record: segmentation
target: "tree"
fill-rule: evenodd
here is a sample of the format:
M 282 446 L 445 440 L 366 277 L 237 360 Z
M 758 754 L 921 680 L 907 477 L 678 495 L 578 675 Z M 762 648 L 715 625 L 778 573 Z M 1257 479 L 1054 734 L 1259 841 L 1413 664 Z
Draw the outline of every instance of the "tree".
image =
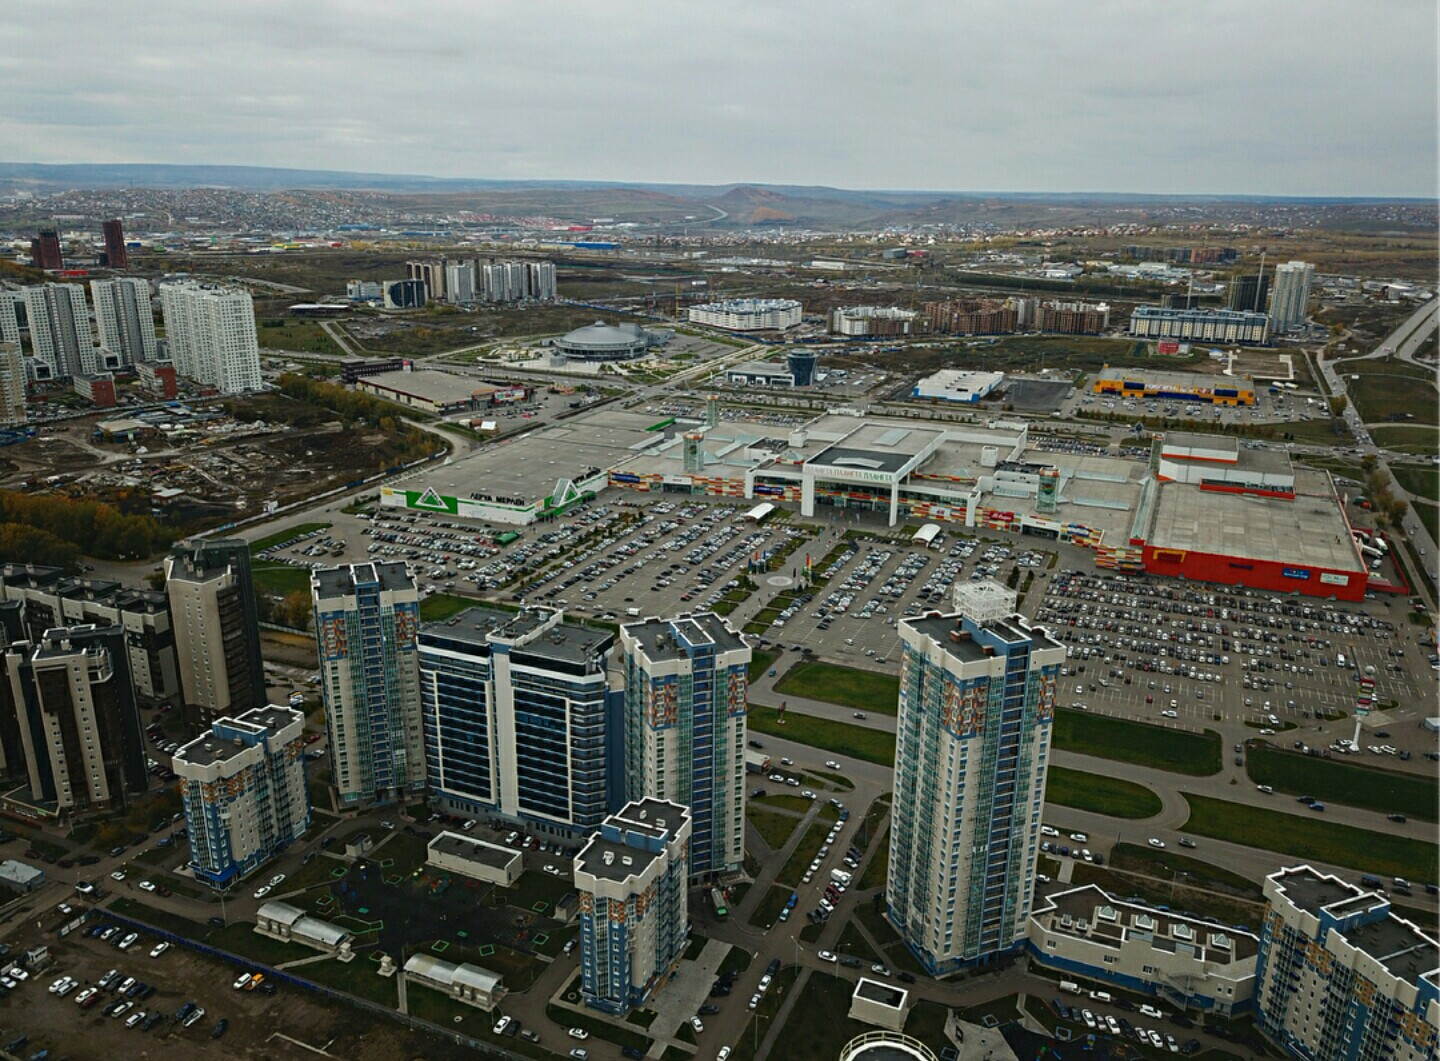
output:
M 1335 417 L 1341 417 L 1345 412 L 1348 404 L 1346 395 L 1337 395 L 1329 399 L 1329 404 L 1331 415 Z

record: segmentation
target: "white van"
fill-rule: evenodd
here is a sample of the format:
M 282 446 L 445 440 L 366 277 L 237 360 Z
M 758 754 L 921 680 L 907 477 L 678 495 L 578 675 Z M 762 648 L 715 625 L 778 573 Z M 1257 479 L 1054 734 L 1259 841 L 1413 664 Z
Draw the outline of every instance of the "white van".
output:
M 1075 982 L 1062 980 L 1059 984 L 1059 988 L 1063 991 L 1078 995 L 1083 992 L 1079 984 Z
M 637 617 L 641 615 L 639 607 L 628 607 L 626 610 L 626 614 L 631 617 Z
M 853 879 L 851 874 L 845 871 L 838 869 L 832 869 L 830 875 L 832 880 L 844 886 L 848 887 Z
M 1348 665 L 1346 656 L 1342 653 L 1337 654 L 1336 660 L 1337 666 L 1343 669 L 1347 667 Z

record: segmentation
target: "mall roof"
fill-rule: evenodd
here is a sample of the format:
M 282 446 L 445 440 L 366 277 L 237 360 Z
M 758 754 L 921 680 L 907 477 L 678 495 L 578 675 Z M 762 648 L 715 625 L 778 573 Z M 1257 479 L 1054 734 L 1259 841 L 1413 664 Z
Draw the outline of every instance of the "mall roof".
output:
M 1367 568 L 1361 563 L 1338 499 L 1332 494 L 1325 474 L 1300 468 L 1296 474 L 1296 497 L 1294 502 L 1243 494 L 1203 490 L 1198 486 L 1173 482 L 1161 484 L 1146 541 L 1148 546 L 1307 566 L 1364 574 Z
M 365 377 L 360 381 L 364 385 L 372 385 L 439 404 L 448 404 L 468 402 L 479 396 L 487 396 L 495 392 L 498 388 L 472 378 L 435 370 L 385 372 Z

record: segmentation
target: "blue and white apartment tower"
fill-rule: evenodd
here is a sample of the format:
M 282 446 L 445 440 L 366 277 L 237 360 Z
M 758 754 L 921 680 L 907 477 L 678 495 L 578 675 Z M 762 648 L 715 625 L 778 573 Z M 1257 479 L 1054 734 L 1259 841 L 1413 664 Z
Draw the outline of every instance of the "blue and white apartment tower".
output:
M 957 586 L 955 612 L 901 620 L 899 629 L 902 647 L 894 793 L 887 892 L 888 916 L 917 958 L 933 975 L 946 975 L 1023 947 L 1030 914 L 1054 708 L 1064 647 L 1015 613 L 1015 594 L 991 581 Z
M 620 635 L 624 689 L 624 773 L 628 799 L 652 798 L 672 801 L 688 808 L 694 830 L 689 871 L 696 882 L 739 872 L 743 865 L 744 848 L 747 685 L 751 648 L 718 616 L 709 612 L 669 619 L 650 618 L 621 626 Z
M 618 759 L 620 735 L 611 731 L 609 704 L 618 720 L 620 696 L 608 692 L 606 656 L 616 637 L 611 632 L 564 622 L 563 611 L 535 607 L 516 614 L 477 606 L 443 622 L 424 624 L 419 636 L 421 695 L 429 790 L 450 812 L 512 823 L 531 831 L 576 840 L 590 836 L 620 799 L 611 800 L 610 766 Z
M 219 890 L 252 873 L 305 833 L 311 823 L 311 808 L 304 770 L 304 713 L 293 708 L 272 705 L 212 721 L 209 732 L 184 745 L 173 755 L 173 769 L 180 781 L 191 853 L 190 865 L 197 879 Z
M 1303 865 L 1278 871 L 1267 878 L 1263 890 L 1268 903 L 1260 938 L 1255 993 L 1259 1027 L 1292 1057 L 1312 1061 L 1433 1061 L 1440 1049 L 1440 942 L 1394 912 L 1385 895 Z
M 685 953 L 688 929 L 688 862 L 692 823 L 686 808 L 672 802 L 647 798 L 634 801 L 607 819 L 573 861 L 573 876 L 579 900 L 582 999 L 588 1006 L 620 1015 L 645 1002 L 667 979 Z
M 333 784 L 342 806 L 390 801 L 423 791 L 425 760 L 422 729 L 418 656 L 419 593 L 404 563 L 368 562 L 312 572 L 311 584 L 321 686 L 326 711 Z

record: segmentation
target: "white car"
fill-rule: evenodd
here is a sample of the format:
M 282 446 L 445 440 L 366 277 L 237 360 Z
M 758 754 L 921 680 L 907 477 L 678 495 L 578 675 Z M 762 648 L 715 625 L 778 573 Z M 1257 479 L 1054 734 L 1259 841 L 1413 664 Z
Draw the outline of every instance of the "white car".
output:
M 1082 844 L 1088 842 L 1088 835 L 1081 832 L 1073 832 L 1069 835 L 1069 839 Z
M 273 876 L 268 883 L 269 887 L 273 888 L 276 887 L 285 881 L 287 875 L 280 873 Z
M 1050 826 L 1042 825 L 1041 828 L 1041 835 L 1049 837 L 1059 837 L 1060 835 L 1058 830 Z
M 132 932 L 124 937 L 118 945 L 118 949 L 122 950 L 128 950 L 139 938 L 138 933 Z
M 149 892 L 156 892 L 156 887 L 150 880 L 143 880 L 138 882 L 138 886 L 142 891 Z
M 170 948 L 171 944 L 167 941 L 162 941 L 153 948 L 149 953 L 149 957 L 153 959 L 161 956 Z
M 703 1033 L 704 1029 L 703 1023 L 698 1016 L 693 1016 L 688 1020 L 691 1026 L 697 1034 Z
M 588 1038 L 590 1033 L 585 1029 L 577 1027 L 573 1027 L 568 1030 L 567 1034 L 572 1038 L 579 1040 L 583 1040 Z
M 269 894 L 271 890 L 270 885 L 264 885 L 257 889 L 253 894 L 253 898 L 258 900 L 263 898 Z
M 716 1061 L 727 1061 L 731 1054 L 731 1048 L 727 1045 L 721 1047 L 716 1056 Z
M 247 972 L 240 975 L 232 984 L 232 988 L 236 990 L 241 990 L 247 987 L 253 977 L 252 973 Z
M 1153 848 L 1162 849 L 1167 846 L 1165 842 L 1152 836 L 1148 841 L 1149 846 Z
M 819 960 L 830 962 L 838 962 L 838 956 L 832 952 L 823 950 L 818 953 Z
M 111 871 L 110 878 L 118 882 L 126 880 L 126 873 L 122 870 Z
M 512 1022 L 512 1018 L 507 1015 L 500 1017 L 498 1021 L 493 1025 L 492 1030 L 493 1034 L 498 1035 L 503 1034 Z
M 137 1010 L 126 1019 L 125 1024 L 126 1028 L 134 1028 L 147 1018 L 148 1013 L 144 1010 Z
M 833 760 L 829 760 L 825 762 L 825 766 L 830 769 L 835 769 L 837 770 L 841 768 L 841 764 L 837 761 Z

